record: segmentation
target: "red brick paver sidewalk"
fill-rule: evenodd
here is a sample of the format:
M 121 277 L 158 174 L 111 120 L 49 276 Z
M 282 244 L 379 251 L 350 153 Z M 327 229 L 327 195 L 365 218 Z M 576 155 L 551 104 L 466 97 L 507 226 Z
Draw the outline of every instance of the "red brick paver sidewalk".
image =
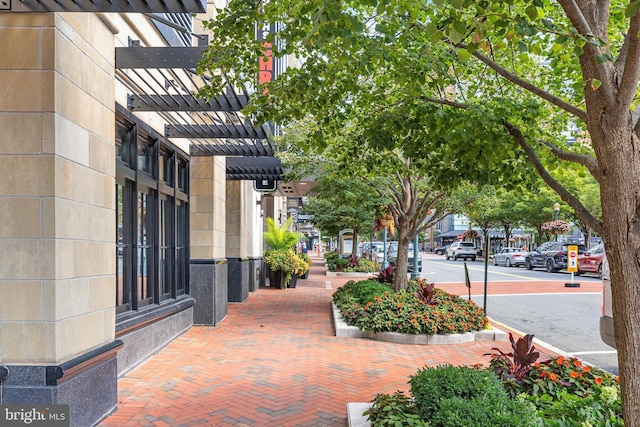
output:
M 490 358 L 482 355 L 496 345 L 506 350 L 507 343 L 481 341 L 464 344 L 419 346 L 394 344 L 363 339 L 335 337 L 331 317 L 330 301 L 333 289 L 327 289 L 326 282 L 330 281 L 333 288 L 340 286 L 352 278 L 326 276 L 319 259 L 315 259 L 308 280 L 299 280 L 296 289 L 261 289 L 254 293 L 243 304 L 230 304 L 227 318 L 217 327 L 194 327 L 118 382 L 118 410 L 99 425 L 107 427 L 136 426 L 346 426 L 346 403 L 371 401 L 377 393 L 391 393 L 397 390 L 408 391 L 408 377 L 425 365 L 486 363 Z

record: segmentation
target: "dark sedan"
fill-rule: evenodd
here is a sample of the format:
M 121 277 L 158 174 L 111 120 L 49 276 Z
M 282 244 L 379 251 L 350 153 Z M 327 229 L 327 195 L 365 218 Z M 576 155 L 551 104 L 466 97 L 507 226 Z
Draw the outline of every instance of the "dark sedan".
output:
M 586 249 L 584 245 L 562 242 L 551 241 L 544 243 L 534 250 L 529 252 L 525 260 L 525 266 L 528 270 L 532 270 L 534 268 L 544 268 L 548 272 L 555 272 L 567 268 L 568 250 L 569 246 L 578 246 L 578 254 L 584 253 Z
M 450 244 L 442 246 L 439 247 L 436 247 L 433 252 L 438 255 L 443 255 L 450 246 Z

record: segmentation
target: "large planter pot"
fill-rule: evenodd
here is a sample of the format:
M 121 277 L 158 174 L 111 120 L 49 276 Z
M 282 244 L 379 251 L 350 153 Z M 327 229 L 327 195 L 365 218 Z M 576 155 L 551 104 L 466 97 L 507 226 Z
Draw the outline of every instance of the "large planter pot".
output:
M 299 277 L 297 274 L 292 274 L 288 287 L 291 288 L 295 288 L 297 284 L 297 281 Z
M 270 270 L 269 273 L 269 277 L 270 287 L 278 289 L 284 289 L 285 287 L 284 281 L 285 277 L 284 271 L 280 270 Z
M 389 219 L 381 219 L 380 218 L 379 223 L 382 227 L 389 227 L 391 223 L 391 220 Z

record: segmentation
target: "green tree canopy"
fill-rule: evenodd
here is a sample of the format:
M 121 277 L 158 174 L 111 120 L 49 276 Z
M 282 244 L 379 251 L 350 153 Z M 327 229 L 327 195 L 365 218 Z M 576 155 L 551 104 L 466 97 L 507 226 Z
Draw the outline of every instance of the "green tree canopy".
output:
M 403 0 L 280 0 L 262 1 L 230 0 L 228 8 L 206 26 L 212 30 L 211 45 L 198 69 L 212 79 L 203 95 L 216 96 L 225 89 L 224 77 L 241 87 L 255 80 L 263 47 L 255 38 L 255 25 L 278 24 L 278 30 L 267 36 L 276 56 L 300 58 L 301 67 L 289 69 L 277 79 L 256 90 L 250 111 L 260 120 L 282 122 L 311 115 L 319 125 L 316 141 L 321 146 L 327 134 L 340 132 L 347 121 L 375 131 L 371 124 L 403 132 L 404 139 L 382 138 L 380 144 L 394 144 L 410 157 L 438 167 L 440 178 L 435 183 L 455 185 L 463 179 L 501 181 L 505 185 L 528 175 L 523 152 L 538 174 L 590 228 L 603 235 L 613 283 L 613 307 L 622 386 L 625 425 L 640 426 L 640 353 L 634 350 L 640 347 L 640 219 L 640 129 L 636 111 L 640 68 L 640 1 L 604 1 L 582 0 L 434 0 L 428 3 Z M 575 163 L 587 169 L 600 186 L 602 222 L 576 196 L 549 173 L 548 168 Z M 574 130 L 583 141 L 569 146 L 564 132 Z M 413 138 L 412 130 L 419 126 L 426 130 L 423 138 Z M 411 120 L 392 120 L 404 116 Z

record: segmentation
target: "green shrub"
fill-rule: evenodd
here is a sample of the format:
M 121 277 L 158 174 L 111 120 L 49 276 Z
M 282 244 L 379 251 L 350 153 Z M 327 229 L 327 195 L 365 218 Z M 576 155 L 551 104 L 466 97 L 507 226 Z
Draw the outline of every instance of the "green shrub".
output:
M 365 305 L 374 300 L 374 297 L 384 295 L 385 292 L 393 292 L 393 288 L 387 284 L 381 283 L 375 280 L 364 280 L 362 281 L 354 282 L 351 286 L 352 293 L 360 304 Z
M 346 258 L 338 258 L 333 261 L 334 269 L 338 270 L 342 270 L 348 266 L 349 262 Z
M 477 397 L 472 400 L 456 397 L 443 400 L 439 410 L 430 420 L 430 427 L 459 427 L 480 426 L 503 427 L 537 427 L 543 425 L 542 419 L 536 414 L 535 409 L 528 403 L 518 400 L 512 400 L 505 395 L 498 399 L 492 400 L 482 396 Z
M 429 421 L 431 427 L 480 426 L 536 426 L 542 424 L 533 407 L 529 404 L 520 400 L 511 400 L 498 378 L 491 371 L 474 369 L 469 367 L 455 367 L 448 364 L 436 367 L 426 367 L 418 371 L 410 380 L 411 392 L 422 419 Z
M 337 252 L 331 251 L 329 252 L 325 252 L 324 257 L 327 264 L 329 264 L 333 262 L 338 259 L 339 259 L 339 255 Z

